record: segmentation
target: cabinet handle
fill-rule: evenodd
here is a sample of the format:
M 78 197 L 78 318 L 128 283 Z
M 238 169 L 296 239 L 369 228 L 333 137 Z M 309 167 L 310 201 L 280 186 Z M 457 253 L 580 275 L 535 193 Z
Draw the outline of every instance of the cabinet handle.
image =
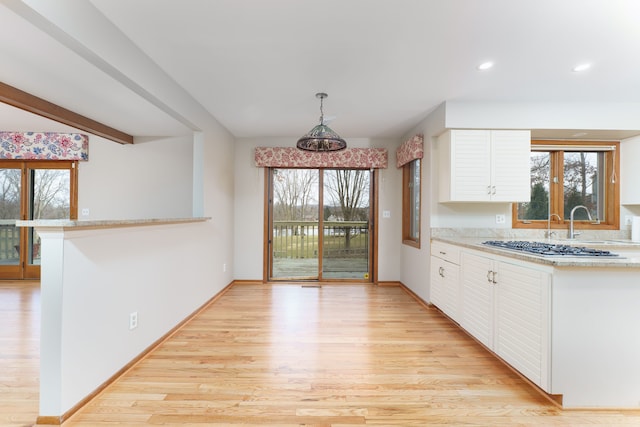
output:
M 446 252 L 442 251 L 440 251 L 438 252 L 442 255 L 446 255 Z
M 492 190 L 491 194 L 494 195 L 496 194 L 496 187 L 494 186 L 492 186 Z
M 497 284 L 496 278 L 497 272 L 489 270 L 487 274 L 487 281 L 491 284 Z
M 443 267 L 439 267 L 439 275 L 442 277 L 444 277 L 444 269 Z
M 487 194 L 491 195 L 491 186 L 487 186 Z

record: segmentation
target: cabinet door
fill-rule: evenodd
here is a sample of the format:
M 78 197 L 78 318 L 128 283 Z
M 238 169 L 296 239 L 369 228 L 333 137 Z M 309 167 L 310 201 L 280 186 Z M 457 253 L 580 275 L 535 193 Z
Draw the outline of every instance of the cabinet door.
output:
M 439 308 L 453 320 L 458 322 L 459 288 L 459 266 L 434 256 L 431 256 L 431 302 Z
M 490 201 L 490 130 L 450 130 L 441 136 L 438 141 L 440 153 L 440 201 L 444 202 L 451 201 Z
M 530 198 L 530 151 L 531 143 L 530 131 L 515 130 L 491 131 L 491 200 L 509 202 L 528 202 Z
M 461 258 L 461 306 L 460 325 L 488 348 L 493 349 L 494 287 L 493 281 L 493 260 L 463 251 Z
M 497 266 L 498 271 L 495 289 L 495 337 L 494 350 L 499 356 L 533 382 L 545 390 L 549 390 L 549 296 L 550 274 L 524 267 L 501 262 Z

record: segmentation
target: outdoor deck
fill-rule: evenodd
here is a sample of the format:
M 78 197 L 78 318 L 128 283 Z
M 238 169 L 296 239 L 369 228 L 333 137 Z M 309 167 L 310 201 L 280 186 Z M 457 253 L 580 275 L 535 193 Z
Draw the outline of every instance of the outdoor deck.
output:
M 323 221 L 322 236 L 320 236 L 318 221 L 274 221 L 273 238 L 273 271 L 272 278 L 279 279 L 317 279 L 319 275 L 319 249 L 322 245 L 322 279 L 367 279 L 369 272 L 369 225 L 367 221 Z
M 368 274 L 368 260 L 364 258 L 335 258 L 333 259 L 325 259 L 323 263 L 323 268 L 322 277 L 326 279 L 365 279 L 365 274 Z M 304 259 L 293 259 L 281 258 L 279 259 L 274 259 L 273 268 L 273 278 L 288 279 L 314 279 L 318 278 L 318 258 Z

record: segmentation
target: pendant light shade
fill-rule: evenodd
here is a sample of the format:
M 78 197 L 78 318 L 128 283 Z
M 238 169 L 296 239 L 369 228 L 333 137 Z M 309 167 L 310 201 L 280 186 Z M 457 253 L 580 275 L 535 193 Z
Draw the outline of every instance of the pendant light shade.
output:
M 342 150 L 346 148 L 346 141 L 342 138 L 330 128 L 324 124 L 323 105 L 323 101 L 328 95 L 325 93 L 317 93 L 315 97 L 320 98 L 320 110 L 321 114 L 320 119 L 320 123 L 317 125 L 297 141 L 297 148 L 308 151 L 322 152 Z

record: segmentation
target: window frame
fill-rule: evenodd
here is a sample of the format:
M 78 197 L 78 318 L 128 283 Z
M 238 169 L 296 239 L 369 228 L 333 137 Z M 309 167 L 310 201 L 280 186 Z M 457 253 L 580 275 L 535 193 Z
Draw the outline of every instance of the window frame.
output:
M 421 226 L 421 206 L 422 196 L 421 198 L 422 166 L 421 159 L 417 158 L 403 165 L 402 210 L 402 240 L 403 244 L 417 248 L 420 248 L 421 242 L 420 236 Z M 417 193 L 418 201 L 415 203 L 414 195 L 416 194 L 413 178 L 415 174 L 414 168 L 418 166 L 418 186 Z M 416 221 L 411 220 L 416 217 Z
M 612 168 L 615 181 L 611 183 L 611 179 L 606 179 L 605 198 L 603 202 L 606 220 L 596 224 L 586 221 L 575 221 L 580 224 L 580 229 L 595 230 L 617 230 L 620 226 L 620 145 L 619 141 L 578 141 L 556 140 L 531 140 L 532 151 L 538 151 L 533 149 L 535 145 L 554 146 L 567 146 L 602 147 L 603 145 L 614 146 L 615 150 L 605 151 L 605 169 L 610 177 Z M 549 151 L 551 164 L 551 176 L 559 177 L 557 182 L 549 183 L 551 204 L 551 212 L 559 215 L 562 219 L 553 217 L 550 222 L 550 229 L 569 229 L 569 220 L 564 219 L 564 150 L 557 151 Z M 512 228 L 531 229 L 546 229 L 549 223 L 547 219 L 543 220 L 518 220 L 518 203 L 512 203 Z

